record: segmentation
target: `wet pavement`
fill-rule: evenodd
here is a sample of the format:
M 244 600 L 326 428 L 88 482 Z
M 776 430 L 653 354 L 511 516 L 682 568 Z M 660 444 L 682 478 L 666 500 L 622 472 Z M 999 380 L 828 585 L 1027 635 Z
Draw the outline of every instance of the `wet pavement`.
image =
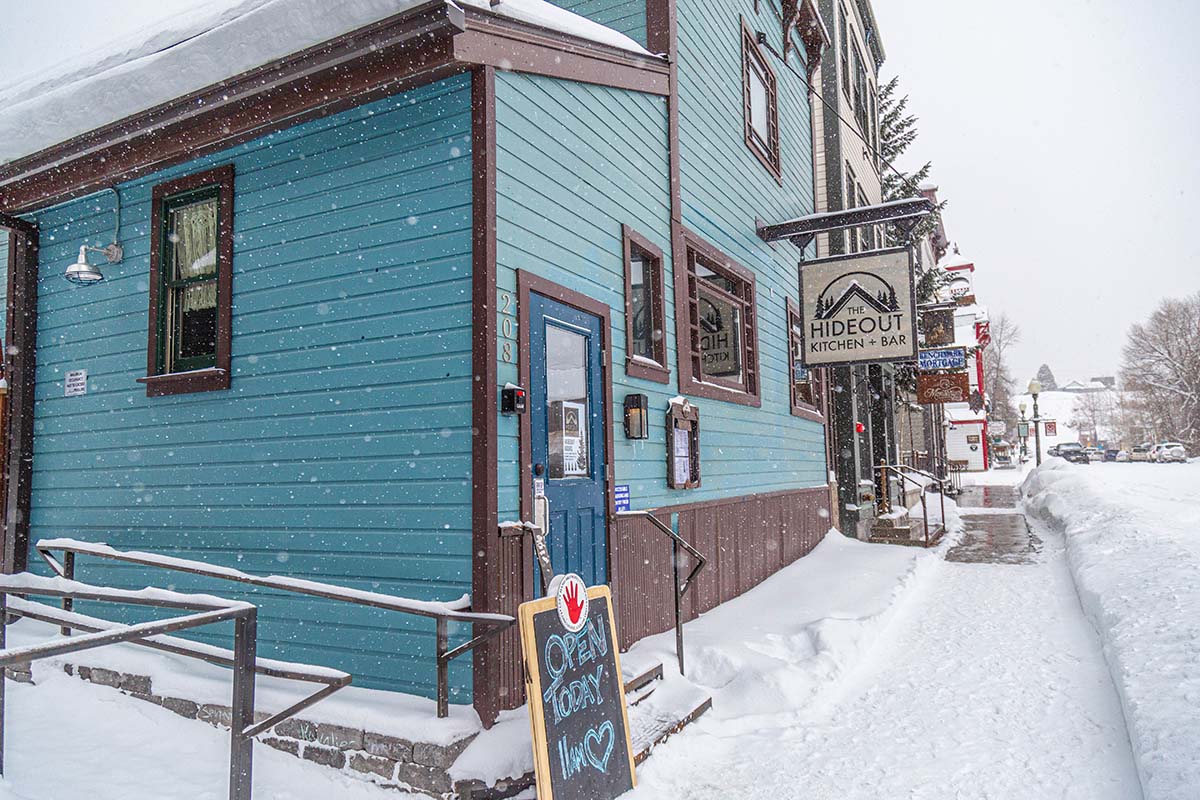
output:
M 1013 486 L 969 486 L 963 488 L 961 496 L 957 499 L 960 515 L 966 528 L 958 543 L 947 552 L 946 561 L 965 563 L 1008 564 L 1037 564 L 1042 541 L 1033 534 L 1023 514 L 1018 509 L 1018 494 Z M 987 509 L 988 513 L 972 514 L 972 509 Z M 996 513 L 1004 509 L 1012 509 L 1012 513 Z

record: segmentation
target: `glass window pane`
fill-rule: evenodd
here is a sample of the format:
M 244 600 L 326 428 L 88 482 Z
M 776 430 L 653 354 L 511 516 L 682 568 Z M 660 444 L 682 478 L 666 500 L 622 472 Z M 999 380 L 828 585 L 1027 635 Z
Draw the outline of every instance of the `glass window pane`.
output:
M 217 198 L 211 197 L 197 202 L 176 207 L 170 211 L 168 222 L 168 241 L 173 251 L 174 281 L 217 274 Z
M 590 405 L 588 393 L 588 341 L 586 336 L 547 324 L 546 331 L 546 359 L 547 403 L 549 442 L 549 478 L 556 479 L 591 476 L 588 438 L 590 415 Z
M 723 297 L 706 291 L 702 282 L 699 291 L 699 318 L 703 377 L 716 377 L 737 382 L 742 380 L 741 308 Z
M 722 274 L 715 272 L 704 265 L 702 261 L 696 259 L 694 266 L 695 274 L 704 281 L 716 287 L 736 296 L 741 296 L 740 291 L 740 284 Z
M 172 326 L 173 360 L 215 356 L 217 320 L 217 285 L 215 281 L 208 281 L 177 288 L 172 291 Z
M 632 339 L 630 346 L 632 354 L 640 357 L 656 360 L 655 343 L 662 338 L 662 331 L 655 328 L 654 312 L 652 294 L 650 263 L 646 257 L 635 252 L 631 255 L 630 270 L 631 308 L 632 316 L 631 321 Z
M 768 100 L 768 95 L 766 83 L 752 64 L 748 72 L 750 104 L 750 122 L 753 130 L 763 143 L 769 143 Z

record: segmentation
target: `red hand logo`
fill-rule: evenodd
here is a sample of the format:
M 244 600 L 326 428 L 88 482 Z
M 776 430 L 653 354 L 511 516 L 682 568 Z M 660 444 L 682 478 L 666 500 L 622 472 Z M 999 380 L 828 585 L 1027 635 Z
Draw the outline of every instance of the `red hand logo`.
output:
M 571 582 L 566 587 L 564 593 L 569 618 L 572 625 L 578 624 L 583 607 L 579 597 L 578 584 Z

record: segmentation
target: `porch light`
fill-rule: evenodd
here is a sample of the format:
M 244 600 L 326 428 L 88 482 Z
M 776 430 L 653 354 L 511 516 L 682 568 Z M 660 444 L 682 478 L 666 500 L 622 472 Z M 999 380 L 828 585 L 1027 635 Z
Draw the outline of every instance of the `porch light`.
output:
M 649 438 L 648 425 L 648 399 L 646 394 L 626 394 L 624 401 L 624 431 L 627 439 L 642 440 Z
M 115 197 L 115 225 L 112 243 L 104 247 L 95 247 L 85 244 L 81 246 L 76 262 L 67 267 L 64 277 L 67 281 L 79 285 L 91 285 L 103 280 L 103 275 L 98 266 L 88 263 L 88 252 L 102 253 L 109 264 L 121 263 L 123 256 L 123 249 L 119 242 L 120 222 L 120 213 L 121 209 L 119 194 L 114 187 L 110 189 Z

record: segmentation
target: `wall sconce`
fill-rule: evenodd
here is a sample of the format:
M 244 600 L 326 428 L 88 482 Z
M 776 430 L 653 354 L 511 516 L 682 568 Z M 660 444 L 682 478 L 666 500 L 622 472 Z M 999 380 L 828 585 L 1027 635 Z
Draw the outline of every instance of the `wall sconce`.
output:
M 109 264 L 121 263 L 123 256 L 123 248 L 119 243 L 120 221 L 121 208 L 119 194 L 115 188 L 111 188 L 115 201 L 115 224 L 113 240 L 110 244 L 104 247 L 95 247 L 85 244 L 80 247 L 79 254 L 76 262 L 67 267 L 64 276 L 66 280 L 78 285 L 89 285 L 99 282 L 104 276 L 98 267 L 88 263 L 87 256 L 88 252 L 102 253 Z
M 649 439 L 648 422 L 648 397 L 644 394 L 627 394 L 624 399 L 624 431 L 626 439 L 641 440 Z

